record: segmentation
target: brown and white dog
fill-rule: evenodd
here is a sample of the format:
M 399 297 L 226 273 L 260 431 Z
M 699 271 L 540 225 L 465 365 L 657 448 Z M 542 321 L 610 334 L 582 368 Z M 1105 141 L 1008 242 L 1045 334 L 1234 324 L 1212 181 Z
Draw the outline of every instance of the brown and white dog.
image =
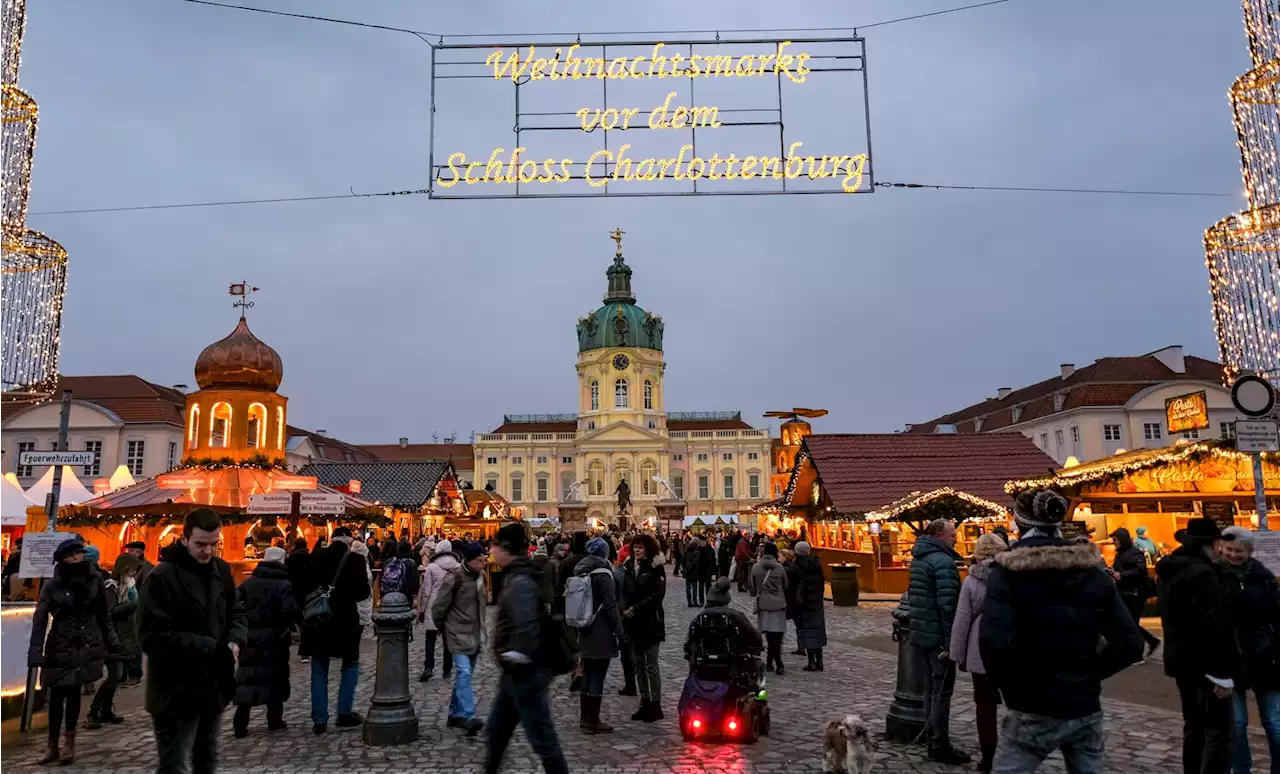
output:
M 826 724 L 823 742 L 824 753 L 823 770 L 825 774 L 867 774 L 871 772 L 873 745 L 868 731 L 862 719 L 856 715 L 847 715 L 840 719 L 832 720 Z

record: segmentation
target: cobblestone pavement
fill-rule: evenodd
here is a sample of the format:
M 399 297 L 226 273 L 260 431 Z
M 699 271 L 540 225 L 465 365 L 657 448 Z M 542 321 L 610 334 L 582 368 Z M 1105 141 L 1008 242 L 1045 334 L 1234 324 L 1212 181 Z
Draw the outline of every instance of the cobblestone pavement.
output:
M 685 607 L 683 580 L 671 577 L 666 601 L 669 641 L 662 647 L 663 693 L 668 719 L 651 725 L 628 721 L 637 700 L 616 696 L 623 677 L 617 660 L 611 666 L 604 714 L 618 729 L 609 736 L 584 736 L 577 729 L 577 699 L 559 679 L 553 690 L 553 712 L 571 771 L 622 774 L 777 772 L 821 772 L 820 727 L 828 718 L 858 712 L 878 732 L 892 697 L 897 660 L 892 654 L 855 645 L 860 638 L 882 636 L 890 630 L 890 603 L 873 603 L 854 608 L 827 608 L 828 645 L 825 673 L 802 673 L 801 657 L 786 655 L 788 670 L 784 677 L 770 677 L 769 694 L 774 723 L 771 735 L 752 745 L 709 745 L 683 741 L 673 719 L 678 693 L 687 670 L 680 651 L 692 611 Z M 422 730 L 420 742 L 399 748 L 364 748 L 359 730 L 335 729 L 318 738 L 310 732 L 308 668 L 294 663 L 293 696 L 286 708 L 287 731 L 267 734 L 262 708 L 256 709 L 250 737 L 239 740 L 231 738 L 230 711 L 224 717 L 221 772 L 278 772 L 282 774 L 390 772 L 476 772 L 483 766 L 483 742 L 445 727 L 449 685 L 438 676 L 427 684 L 411 684 Z M 1180 718 L 1176 712 L 1108 698 L 1105 702 L 1109 770 L 1137 774 L 1163 774 L 1180 769 Z M 154 740 L 147 715 L 141 710 L 141 687 L 122 692 L 118 710 L 128 718 L 123 725 L 97 731 L 81 731 L 78 737 L 79 761 L 68 769 L 115 774 L 141 774 L 155 770 Z M 881 742 L 876 754 L 876 772 L 936 774 L 966 770 L 924 761 L 921 748 Z M 973 752 L 977 747 L 969 679 L 960 676 L 953 704 L 952 727 L 955 745 Z M 36 772 L 41 733 L 35 733 L 31 745 L 5 747 L 4 766 L 8 772 Z M 509 750 L 505 772 L 541 772 L 541 767 L 519 731 Z M 496 678 L 492 660 L 486 656 L 478 664 L 475 684 L 481 716 L 487 712 Z M 367 642 L 356 708 L 363 712 L 368 706 L 373 682 L 373 642 Z M 422 659 L 421 638 L 410 644 L 415 676 Z M 1254 729 L 1255 762 L 1264 762 L 1263 739 Z M 1040 769 L 1049 772 L 1065 771 L 1057 755 Z M 735 604 L 750 611 L 751 597 L 735 594 Z M 793 632 L 788 634 L 786 654 L 794 648 Z M 336 669 L 330 699 L 336 700 Z

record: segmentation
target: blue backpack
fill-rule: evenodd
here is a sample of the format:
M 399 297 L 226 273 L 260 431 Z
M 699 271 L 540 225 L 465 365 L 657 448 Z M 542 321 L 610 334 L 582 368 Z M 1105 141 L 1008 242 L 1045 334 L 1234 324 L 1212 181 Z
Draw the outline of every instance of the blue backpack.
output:
M 380 592 L 383 596 L 395 592 L 405 593 L 407 575 L 409 571 L 407 559 L 395 558 L 387 562 L 383 567 L 380 580 Z

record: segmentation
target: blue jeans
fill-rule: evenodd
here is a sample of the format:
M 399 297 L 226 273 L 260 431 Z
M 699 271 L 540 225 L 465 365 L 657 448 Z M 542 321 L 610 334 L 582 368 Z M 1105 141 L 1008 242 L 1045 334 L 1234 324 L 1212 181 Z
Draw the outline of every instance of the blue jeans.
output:
M 553 723 L 548 694 L 551 675 L 543 670 L 524 668 L 503 671 L 490 713 L 487 726 L 488 733 L 485 770 L 486 774 L 495 774 L 500 770 L 506 749 L 517 725 L 522 726 L 532 747 L 543 763 L 544 770 L 552 774 L 567 773 L 568 769 Z
M 476 656 L 454 653 L 452 659 L 454 672 L 452 692 L 449 707 L 449 717 L 471 720 L 475 718 L 475 703 L 472 688 L 472 677 Z
M 1077 719 L 1057 719 L 1011 710 L 1006 714 L 1001 728 L 992 770 L 996 774 L 1025 774 L 1036 771 L 1039 765 L 1056 749 L 1061 749 L 1067 772 L 1071 774 L 1105 774 L 1105 764 L 1103 728 L 1103 714 L 1099 712 Z
M 606 676 L 611 659 L 596 659 L 583 657 L 582 661 L 583 671 L 583 682 L 581 688 L 582 696 L 599 697 L 603 695 Z
M 1248 695 L 1244 689 L 1237 688 L 1232 696 L 1235 727 L 1230 746 L 1231 771 L 1235 774 L 1252 774 L 1252 758 L 1247 734 L 1248 712 L 1246 703 Z M 1255 698 L 1259 713 L 1261 724 L 1266 733 L 1270 754 L 1272 772 L 1280 772 L 1280 691 L 1255 692 Z
M 327 725 L 329 716 L 328 705 L 328 683 L 330 659 L 325 656 L 311 656 L 311 716 L 314 724 Z M 354 697 L 360 673 L 360 665 L 358 661 L 348 663 L 344 660 L 341 670 L 338 697 L 338 716 L 347 715 L 353 713 Z

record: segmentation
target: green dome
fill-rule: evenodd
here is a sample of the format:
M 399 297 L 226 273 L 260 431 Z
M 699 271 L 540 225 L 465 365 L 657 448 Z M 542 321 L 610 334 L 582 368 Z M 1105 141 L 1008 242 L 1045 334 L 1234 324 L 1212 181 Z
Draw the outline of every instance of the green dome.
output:
M 577 332 L 580 352 L 598 349 L 628 347 L 662 350 L 663 320 L 636 305 L 630 286 L 631 271 L 619 253 L 606 273 L 609 280 L 609 288 L 602 307 L 578 321 Z

